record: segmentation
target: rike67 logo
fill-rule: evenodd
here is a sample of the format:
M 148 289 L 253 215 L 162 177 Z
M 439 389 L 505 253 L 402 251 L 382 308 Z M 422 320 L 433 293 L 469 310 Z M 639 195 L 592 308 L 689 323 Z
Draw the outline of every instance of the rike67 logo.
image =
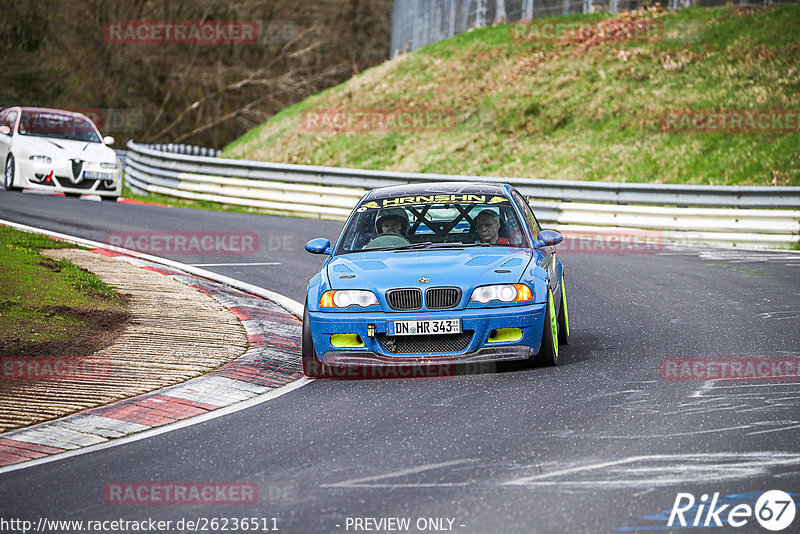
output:
M 763 493 L 757 500 L 754 507 L 749 504 L 743 503 L 733 505 L 719 503 L 719 493 L 714 493 L 710 500 L 708 494 L 703 494 L 699 502 L 696 501 L 695 496 L 689 493 L 678 493 L 675 500 L 669 518 L 668 527 L 716 527 L 727 526 L 736 528 L 744 526 L 752 522 L 753 518 L 764 528 L 771 531 L 781 531 L 792 525 L 796 512 L 796 506 L 794 501 L 788 493 L 780 490 L 771 490 Z

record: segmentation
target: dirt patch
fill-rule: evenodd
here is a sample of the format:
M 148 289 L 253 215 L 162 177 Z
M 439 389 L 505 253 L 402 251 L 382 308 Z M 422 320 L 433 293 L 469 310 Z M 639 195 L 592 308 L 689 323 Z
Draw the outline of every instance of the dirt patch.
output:
M 44 259 L 37 264 L 48 269 L 54 272 L 60 272 L 62 269 L 60 265 L 55 261 L 50 258 L 45 257 Z
M 64 316 L 76 319 L 78 323 L 69 339 L 62 341 L 24 342 L 19 338 L 12 335 L 8 336 L 0 336 L 0 356 L 9 357 L 47 357 L 78 358 L 90 356 L 97 351 L 112 344 L 122 331 L 132 316 L 128 311 L 98 310 L 77 309 L 66 306 L 45 306 L 35 310 L 46 317 Z M 16 303 L 5 302 L 0 304 L 0 308 L 16 306 Z

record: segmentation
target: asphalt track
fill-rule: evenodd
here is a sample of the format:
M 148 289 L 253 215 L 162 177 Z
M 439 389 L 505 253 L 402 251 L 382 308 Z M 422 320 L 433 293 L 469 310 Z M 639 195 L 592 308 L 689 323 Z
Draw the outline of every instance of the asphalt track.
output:
M 209 518 L 274 518 L 281 532 L 390 532 L 354 529 L 354 518 L 410 518 L 413 533 L 420 518 L 451 518 L 451 531 L 467 533 L 664 531 L 677 493 L 720 494 L 720 500 L 753 504 L 760 493 L 776 488 L 791 493 L 800 504 L 800 391 L 797 381 L 682 381 L 662 379 L 659 366 L 665 358 L 800 358 L 800 254 L 677 248 L 657 254 L 564 254 L 572 336 L 560 367 L 431 379 L 350 381 L 316 381 L 270 401 L 219 418 L 135 442 L 0 475 L 0 519 L 51 520 L 171 520 Z M 341 223 L 268 216 L 109 203 L 0 191 L 0 218 L 100 241 L 110 232 L 256 232 L 261 248 L 254 255 L 164 255 L 279 292 L 302 302 L 305 284 L 322 262 L 303 251 L 302 244 L 311 237 L 336 237 Z M 257 503 L 237 505 L 115 505 L 105 502 L 104 487 L 120 481 L 156 482 L 217 481 L 253 482 L 260 488 Z M 767 532 L 751 518 L 746 526 L 716 531 Z M 800 516 L 787 531 L 797 532 Z M 247 262 L 273 265 L 230 265 Z

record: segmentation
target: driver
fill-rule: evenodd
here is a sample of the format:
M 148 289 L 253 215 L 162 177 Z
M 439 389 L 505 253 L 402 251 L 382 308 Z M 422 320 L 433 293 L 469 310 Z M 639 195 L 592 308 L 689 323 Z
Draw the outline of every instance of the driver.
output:
M 408 218 L 405 210 L 401 208 L 383 208 L 378 213 L 375 224 L 377 234 L 390 233 L 395 233 L 407 238 L 409 226 Z
M 474 222 L 477 235 L 481 243 L 508 245 L 509 242 L 507 238 L 499 237 L 500 221 L 499 215 L 495 212 L 489 209 L 485 209 L 479 213 Z

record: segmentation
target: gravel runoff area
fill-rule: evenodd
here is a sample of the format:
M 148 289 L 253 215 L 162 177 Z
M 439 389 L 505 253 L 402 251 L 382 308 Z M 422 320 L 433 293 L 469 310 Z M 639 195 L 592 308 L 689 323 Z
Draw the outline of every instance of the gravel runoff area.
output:
M 248 338 L 240 319 L 209 295 L 150 269 L 134 266 L 123 259 L 81 249 L 58 249 L 41 251 L 54 259 L 66 259 L 91 272 L 127 296 L 131 319 L 113 344 L 78 362 L 69 362 L 55 354 L 29 362 L 10 362 L 14 367 L 0 380 L 0 433 L 55 419 L 66 415 L 182 382 L 213 370 L 243 354 L 248 349 Z M 16 373 L 20 366 L 34 363 L 40 366 Z

